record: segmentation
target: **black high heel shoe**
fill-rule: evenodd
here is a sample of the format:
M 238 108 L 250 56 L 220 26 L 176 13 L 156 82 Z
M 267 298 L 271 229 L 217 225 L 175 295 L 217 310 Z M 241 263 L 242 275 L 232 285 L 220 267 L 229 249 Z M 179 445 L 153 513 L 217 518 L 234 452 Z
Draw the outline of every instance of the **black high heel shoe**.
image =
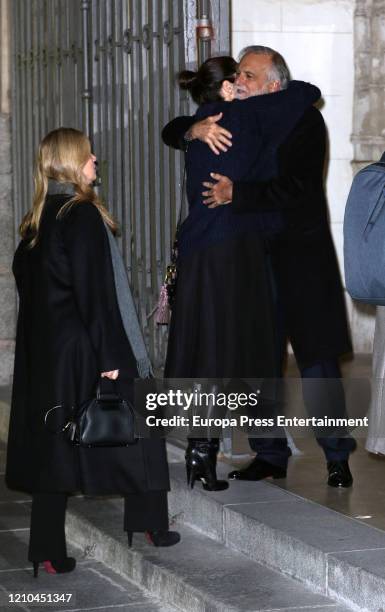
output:
M 41 562 L 33 561 L 33 574 L 35 578 L 38 578 L 39 564 L 42 563 L 46 572 L 50 574 L 65 573 L 70 572 L 74 570 L 76 566 L 76 560 L 71 557 L 67 557 L 61 560 L 49 560 Z
M 159 530 L 157 531 L 146 531 L 145 536 L 148 543 L 157 547 L 167 547 L 172 546 L 176 544 L 181 540 L 179 532 L 164 530 Z M 133 532 L 127 530 L 128 543 L 128 547 L 131 548 L 133 536 Z
M 204 489 L 208 491 L 218 491 L 227 489 L 229 485 L 227 481 L 217 479 L 216 470 L 217 452 L 219 447 L 218 443 L 211 440 L 206 440 L 202 441 L 190 439 L 185 456 L 186 463 L 187 483 L 193 488 L 196 480 L 200 480 Z

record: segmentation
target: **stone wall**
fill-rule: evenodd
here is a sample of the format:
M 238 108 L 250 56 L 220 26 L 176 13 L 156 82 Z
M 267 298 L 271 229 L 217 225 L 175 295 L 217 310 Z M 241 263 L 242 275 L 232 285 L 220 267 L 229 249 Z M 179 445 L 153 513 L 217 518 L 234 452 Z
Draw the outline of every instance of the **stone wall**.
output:
M 0 385 L 10 384 L 13 366 L 16 303 L 15 288 L 11 268 L 12 258 L 14 250 L 14 224 L 12 200 L 11 125 L 11 90 L 10 67 L 10 39 L 9 0 L 0 0 Z
M 378 159 L 385 150 L 385 53 L 385 0 L 356 0 L 355 19 L 355 91 L 352 140 L 354 148 L 354 170 L 358 169 L 363 165 Z

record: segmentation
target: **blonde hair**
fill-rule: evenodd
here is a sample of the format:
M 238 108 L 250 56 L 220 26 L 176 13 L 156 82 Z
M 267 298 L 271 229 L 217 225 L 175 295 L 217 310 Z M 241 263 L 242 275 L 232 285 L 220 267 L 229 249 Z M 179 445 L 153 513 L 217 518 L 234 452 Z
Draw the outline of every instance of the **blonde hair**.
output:
M 34 196 L 31 210 L 25 215 L 20 226 L 19 231 L 22 238 L 30 241 L 30 246 L 34 247 L 37 241 L 40 223 L 48 188 L 48 180 L 52 179 L 60 183 L 72 183 L 76 194 L 67 202 L 63 206 L 58 213 L 58 217 L 62 215 L 74 205 L 84 202 L 91 202 L 99 211 L 106 224 L 116 233 L 117 225 L 99 198 L 90 184 L 88 184 L 83 174 L 82 169 L 89 159 L 91 154 L 91 146 L 88 138 L 81 131 L 71 128 L 59 128 L 47 134 L 40 144 L 35 164 L 34 179 Z

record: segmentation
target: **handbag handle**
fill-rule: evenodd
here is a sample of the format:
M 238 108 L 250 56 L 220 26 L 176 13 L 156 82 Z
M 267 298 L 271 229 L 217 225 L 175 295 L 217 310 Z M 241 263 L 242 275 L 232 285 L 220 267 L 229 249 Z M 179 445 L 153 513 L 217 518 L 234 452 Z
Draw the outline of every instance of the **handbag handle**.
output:
M 181 188 L 181 195 L 178 208 L 177 211 L 177 223 L 175 232 L 175 236 L 174 243 L 177 238 L 178 232 L 181 224 L 182 218 L 184 195 L 186 184 L 186 163 L 185 161 L 184 167 Z
M 120 396 L 117 390 L 116 381 L 103 376 L 98 382 L 96 389 L 96 396 L 97 400 L 108 401 L 115 401 L 118 397 L 120 400 Z

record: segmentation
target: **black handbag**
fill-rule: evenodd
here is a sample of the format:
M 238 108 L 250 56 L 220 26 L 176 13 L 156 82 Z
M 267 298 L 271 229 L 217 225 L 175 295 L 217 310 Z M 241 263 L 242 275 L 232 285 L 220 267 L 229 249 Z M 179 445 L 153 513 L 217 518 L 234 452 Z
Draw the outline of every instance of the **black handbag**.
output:
M 105 383 L 101 381 L 97 387 L 96 396 L 84 403 L 74 411 L 73 418 L 66 426 L 70 440 L 76 445 L 83 447 L 118 447 L 131 445 L 135 443 L 137 439 L 135 431 L 135 416 L 133 407 L 129 401 L 120 397 L 116 392 L 115 388 L 106 392 Z

